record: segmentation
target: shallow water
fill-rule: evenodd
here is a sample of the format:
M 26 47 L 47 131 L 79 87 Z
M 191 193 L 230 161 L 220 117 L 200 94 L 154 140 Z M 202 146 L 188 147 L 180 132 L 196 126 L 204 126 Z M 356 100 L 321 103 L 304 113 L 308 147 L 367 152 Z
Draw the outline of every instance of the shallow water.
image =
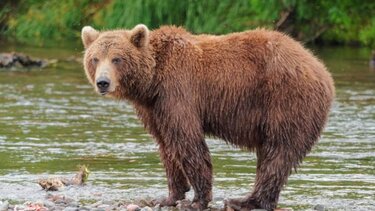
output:
M 52 176 L 73 176 L 79 164 L 88 165 L 91 172 L 87 186 L 81 187 L 71 187 L 59 192 L 82 202 L 102 200 L 129 200 L 143 198 L 151 198 L 167 194 L 165 174 L 158 157 L 156 145 L 145 132 L 129 104 L 106 99 L 96 95 L 87 81 L 81 64 L 68 60 L 72 56 L 82 56 L 80 45 L 73 46 L 43 48 L 4 43 L 0 43 L 0 51 L 21 51 L 36 57 L 61 59 L 55 66 L 44 69 L 6 71 L 0 70 L 0 200 L 9 200 L 20 203 L 44 199 L 47 193 L 40 188 L 36 181 L 41 178 Z M 367 60 L 370 53 L 369 49 L 337 48 L 317 48 L 313 50 L 323 59 L 334 76 L 337 92 L 337 96 L 330 119 L 322 138 L 305 160 L 298 172 L 292 175 L 280 198 L 280 207 L 291 207 L 297 210 L 309 209 L 320 203 L 330 210 L 375 210 L 375 72 L 369 69 Z M 219 140 L 208 139 L 214 166 L 214 198 L 219 204 L 224 198 L 241 196 L 249 191 L 254 180 L 256 159 L 254 154 L 228 146 Z

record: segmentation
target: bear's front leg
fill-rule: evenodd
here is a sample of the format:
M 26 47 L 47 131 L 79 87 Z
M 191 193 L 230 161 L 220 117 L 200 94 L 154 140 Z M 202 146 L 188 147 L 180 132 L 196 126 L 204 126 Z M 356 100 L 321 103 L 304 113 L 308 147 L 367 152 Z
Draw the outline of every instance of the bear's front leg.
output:
M 181 138 L 176 143 L 165 146 L 164 151 L 169 155 L 167 159 L 170 159 L 180 164 L 180 167 L 184 175 L 194 189 L 195 195 L 191 205 L 192 206 L 186 209 L 193 210 L 202 210 L 207 208 L 208 204 L 212 199 L 212 166 L 208 147 L 203 139 L 199 140 L 185 140 Z M 183 181 L 180 177 L 179 173 L 173 172 L 172 168 L 166 167 L 170 195 L 169 199 L 176 199 L 170 196 L 175 196 L 174 193 L 183 193 L 181 191 L 186 184 L 182 183 L 177 184 L 176 181 Z M 184 197 L 184 194 L 179 197 Z M 168 172 L 172 172 L 169 175 Z M 169 161 L 168 163 L 173 163 Z
M 181 154 L 180 161 L 184 171 L 194 190 L 195 194 L 192 205 L 191 206 L 193 209 L 202 210 L 207 208 L 208 204 L 212 199 L 212 166 L 210 157 L 209 150 L 203 138 L 202 139 L 196 142 L 197 143 L 187 144 L 191 147 L 186 147 L 184 151 Z
M 190 186 L 186 177 L 182 169 L 182 167 L 176 160 L 172 158 L 171 154 L 165 150 L 165 144 L 159 141 L 159 150 L 161 159 L 166 170 L 167 182 L 168 180 L 169 197 L 155 201 L 155 204 L 159 204 L 162 206 L 175 206 L 177 201 L 180 200 L 185 199 L 185 193 L 190 190 Z
M 166 164 L 167 176 L 172 178 L 168 178 L 168 184 L 171 180 L 173 184 L 178 180 L 181 181 L 178 175 L 174 174 L 173 168 L 177 169 L 173 164 L 179 164 L 179 168 L 187 179 L 194 190 L 195 194 L 191 207 L 186 209 L 195 210 L 202 210 L 207 208 L 208 204 L 212 199 L 212 165 L 209 150 L 204 139 L 204 135 L 200 120 L 197 114 L 193 112 L 191 108 L 187 107 L 188 103 L 174 102 L 165 101 L 159 106 L 165 108 L 154 113 L 157 119 L 158 127 L 160 134 L 160 143 L 159 144 L 162 148 L 163 155 L 162 159 L 164 159 Z M 177 185 L 170 185 L 170 193 L 178 193 Z

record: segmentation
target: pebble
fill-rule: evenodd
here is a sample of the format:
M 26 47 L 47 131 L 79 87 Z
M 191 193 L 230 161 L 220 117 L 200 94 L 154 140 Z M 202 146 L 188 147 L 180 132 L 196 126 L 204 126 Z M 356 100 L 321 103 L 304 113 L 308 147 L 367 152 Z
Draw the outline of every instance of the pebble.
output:
M 100 208 L 92 208 L 94 209 L 90 209 L 90 211 L 106 211 L 106 209 Z
M 103 202 L 102 201 L 98 201 L 96 202 L 92 204 L 91 203 L 91 207 L 97 207 L 103 204 Z
M 109 200 L 103 200 L 102 203 L 108 205 L 114 205 L 117 203 L 115 201 Z
M 152 207 L 153 206 L 152 202 L 144 199 L 142 199 L 137 202 L 135 203 L 142 207 Z
M 80 209 L 78 210 L 83 211 L 88 211 L 92 209 L 92 208 L 84 206 L 78 208 Z
M 64 211 L 78 211 L 80 210 L 76 207 L 66 207 L 66 208 L 62 210 Z
M 69 206 L 72 207 L 79 207 L 79 203 L 77 201 L 73 201 L 69 203 Z
M 44 200 L 43 203 L 45 207 L 50 208 L 54 207 L 55 205 L 55 203 L 51 201 L 47 200 Z
M 325 211 L 325 207 L 323 205 L 319 204 L 314 206 L 314 210 L 321 211 Z
M 51 208 L 49 208 L 49 211 L 60 211 L 65 209 L 65 207 L 60 206 L 56 205 L 58 206 L 55 206 Z
M 144 207 L 140 210 L 143 211 L 153 211 L 153 209 L 147 206 L 145 207 Z
M 5 202 L 0 201 L 0 211 L 7 211 L 9 207 L 9 202 L 7 201 L 3 201 Z
M 126 209 L 129 211 L 140 211 L 141 209 L 138 205 L 132 204 L 128 204 L 130 205 L 127 205 Z
M 226 207 L 225 210 L 226 211 L 236 211 L 234 209 L 230 207 Z
M 177 203 L 176 208 L 179 208 L 177 209 L 182 210 L 190 208 L 191 203 L 192 203 L 191 201 L 187 199 L 182 199 L 184 200 L 180 200 L 175 203 Z
M 25 210 L 26 208 L 26 206 L 22 205 L 16 205 L 13 210 L 16 211 Z
M 58 199 L 53 202 L 56 204 L 66 204 L 66 201 L 63 199 Z
M 153 208 L 154 211 L 161 211 L 162 210 L 160 206 L 160 204 L 156 204 Z
M 97 207 L 99 209 L 104 209 L 105 210 L 109 208 L 110 207 L 112 207 L 110 205 L 106 204 L 102 204 Z
M 209 202 L 208 207 L 209 210 L 212 211 L 216 211 L 223 210 L 223 208 L 224 208 L 222 203 L 216 202 L 217 203 L 213 202 Z

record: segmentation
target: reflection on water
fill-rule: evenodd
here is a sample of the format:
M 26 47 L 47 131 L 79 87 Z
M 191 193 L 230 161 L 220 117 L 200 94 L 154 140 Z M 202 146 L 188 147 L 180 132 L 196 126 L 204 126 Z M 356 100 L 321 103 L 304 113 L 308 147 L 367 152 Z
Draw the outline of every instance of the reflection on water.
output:
M 131 106 L 124 102 L 113 101 L 97 96 L 85 78 L 81 65 L 71 61 L 61 61 L 57 66 L 41 70 L 0 72 L 0 199 L 6 199 L 20 202 L 43 199 L 46 193 L 34 182 L 40 178 L 51 176 L 69 176 L 75 173 L 77 164 L 87 164 L 92 172 L 87 186 L 81 188 L 71 187 L 61 191 L 69 196 L 83 200 L 118 200 L 167 195 L 165 175 L 157 154 L 157 147 L 135 116 Z M 326 63 L 334 77 L 337 89 L 337 96 L 330 119 L 322 139 L 305 160 L 298 173 L 291 176 L 288 185 L 282 193 L 279 206 L 299 209 L 311 208 L 319 203 L 330 209 L 363 210 L 375 210 L 375 73 L 368 69 L 368 50 L 341 48 L 314 49 Z M 214 199 L 219 202 L 224 198 L 244 195 L 250 189 L 255 177 L 255 158 L 253 154 L 230 147 L 218 140 L 209 139 L 208 141 L 213 159 L 215 176 L 214 191 Z M 65 59 L 71 56 L 80 56 L 81 52 L 77 49 L 21 47 L 2 44 L 2 51 L 22 51 L 37 57 Z

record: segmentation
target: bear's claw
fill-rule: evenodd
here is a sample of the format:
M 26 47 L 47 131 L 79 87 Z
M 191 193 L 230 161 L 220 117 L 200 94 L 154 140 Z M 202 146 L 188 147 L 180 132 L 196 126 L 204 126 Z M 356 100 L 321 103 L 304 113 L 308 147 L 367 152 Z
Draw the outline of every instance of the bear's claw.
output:
M 236 211 L 251 211 L 249 210 L 260 208 L 260 207 L 254 198 L 238 198 L 234 199 L 228 199 L 224 200 L 224 204 L 225 208 L 229 207 Z
M 179 210 L 188 211 L 201 211 L 206 209 L 207 207 L 207 205 L 202 204 L 198 202 L 192 202 L 189 200 L 185 200 L 187 199 L 179 201 L 178 200 L 176 208 Z
M 158 203 L 161 207 L 170 206 L 176 206 L 177 204 L 177 199 L 176 199 L 172 197 L 163 197 L 165 198 L 155 199 L 151 201 L 151 202 L 153 206 L 158 205 Z

